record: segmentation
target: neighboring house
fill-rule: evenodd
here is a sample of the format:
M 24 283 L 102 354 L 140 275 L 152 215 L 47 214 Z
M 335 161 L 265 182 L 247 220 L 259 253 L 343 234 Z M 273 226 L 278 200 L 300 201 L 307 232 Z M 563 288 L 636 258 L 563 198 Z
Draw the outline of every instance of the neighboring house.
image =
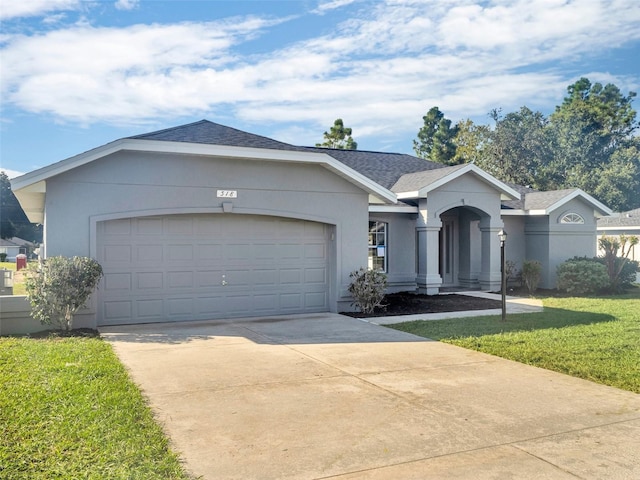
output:
M 33 243 L 17 237 L 13 237 L 8 239 L 0 239 L 0 253 L 4 253 L 7 255 L 6 262 L 15 262 L 17 254 L 27 254 L 32 251 L 35 246 Z
M 341 150 L 295 146 L 206 121 L 122 139 L 13 179 L 11 187 L 31 221 L 45 224 L 44 255 L 85 255 L 97 258 L 106 272 L 91 307 L 82 320 L 87 326 L 349 310 L 352 302 L 348 290 L 350 272 L 364 266 L 384 269 L 388 274 L 390 291 L 410 290 L 433 294 L 448 286 L 494 290 L 500 287 L 500 248 L 497 233 L 504 227 L 507 231 L 506 257 L 521 266 L 524 259 L 537 259 L 543 264 L 542 287 L 554 287 L 556 265 L 575 255 L 596 255 L 596 217 L 612 213 L 608 208 L 578 189 L 543 193 L 503 183 L 472 164 L 448 167 L 404 154 Z
M 620 213 L 616 213 L 612 215 L 599 218 L 597 222 L 597 228 L 598 240 L 603 236 L 618 237 L 621 235 L 632 236 L 636 236 L 640 238 L 640 208 Z M 628 257 L 630 260 L 640 261 L 640 244 L 630 247 L 630 253 Z M 636 281 L 640 283 L 640 271 L 636 275 Z M 598 254 L 604 253 L 599 249 Z

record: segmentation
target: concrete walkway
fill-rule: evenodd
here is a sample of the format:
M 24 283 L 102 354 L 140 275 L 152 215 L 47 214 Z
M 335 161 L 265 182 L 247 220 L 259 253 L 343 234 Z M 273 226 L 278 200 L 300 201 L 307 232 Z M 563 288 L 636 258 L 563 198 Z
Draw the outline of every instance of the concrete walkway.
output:
M 207 479 L 640 479 L 640 395 L 433 341 L 337 314 L 313 315 L 227 321 L 101 328 L 101 334 L 109 341 L 143 391 L 190 472 Z

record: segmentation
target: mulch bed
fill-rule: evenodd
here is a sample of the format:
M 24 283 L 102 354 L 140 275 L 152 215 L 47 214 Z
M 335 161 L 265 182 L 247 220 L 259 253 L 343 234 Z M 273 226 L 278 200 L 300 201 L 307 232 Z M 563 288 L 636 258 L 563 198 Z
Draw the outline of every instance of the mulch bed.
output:
M 357 318 L 390 316 L 459 311 L 492 309 L 501 308 L 501 301 L 456 294 L 429 295 L 417 294 L 409 292 L 387 294 L 383 303 L 386 306 L 376 308 L 373 314 L 366 314 L 354 312 L 341 312 L 342 314 Z

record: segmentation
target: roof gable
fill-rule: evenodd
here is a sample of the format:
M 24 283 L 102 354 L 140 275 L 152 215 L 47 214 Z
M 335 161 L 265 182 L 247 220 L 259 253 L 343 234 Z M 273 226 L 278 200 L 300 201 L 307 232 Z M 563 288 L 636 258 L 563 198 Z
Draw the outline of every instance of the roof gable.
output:
M 423 198 L 430 192 L 464 175 L 470 174 L 479 178 L 484 182 L 496 189 L 501 194 L 501 198 L 506 200 L 519 199 L 520 195 L 517 191 L 487 173 L 473 164 L 463 164 L 454 166 L 408 174 L 404 175 L 392 186 L 391 190 L 396 193 L 399 199 L 412 198 Z
M 520 187 L 522 193 L 524 198 L 519 202 L 506 202 L 502 205 L 511 209 L 512 214 L 522 214 L 523 210 L 527 215 L 547 215 L 561 207 L 576 198 L 580 198 L 594 209 L 595 215 L 607 215 L 611 214 L 611 210 L 606 206 L 590 195 L 578 188 L 546 191 L 538 191 L 525 187 Z M 503 214 L 509 212 L 509 210 L 503 210 Z

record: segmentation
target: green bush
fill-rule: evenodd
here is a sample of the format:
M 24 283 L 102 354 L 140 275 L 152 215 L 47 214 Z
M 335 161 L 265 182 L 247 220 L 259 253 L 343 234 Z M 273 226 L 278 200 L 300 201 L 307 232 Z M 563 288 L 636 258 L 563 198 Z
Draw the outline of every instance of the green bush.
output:
M 5 262 L 7 257 L 7 253 L 2 252 L 1 254 L 0 252 L 0 262 Z
M 524 260 L 523 263 L 521 275 L 522 276 L 522 280 L 528 291 L 530 295 L 534 293 L 537 289 L 540 281 L 541 276 L 542 266 L 540 262 L 536 260 Z
M 384 298 L 387 284 L 387 276 L 384 272 L 377 270 L 368 270 L 361 267 L 360 269 L 350 273 L 351 282 L 348 288 L 348 290 L 354 299 L 353 305 L 360 309 L 360 311 L 366 314 L 371 314 L 377 306 L 381 306 Z
M 593 259 L 570 259 L 557 267 L 558 281 L 557 288 L 571 294 L 578 295 L 582 295 L 596 292 L 601 289 L 608 287 L 610 282 L 606 267 Z
M 627 288 L 632 287 L 636 280 L 636 272 L 640 271 L 640 262 L 616 256 L 614 265 L 617 275 L 612 280 L 608 274 L 609 284 L 605 288 L 612 293 L 616 293 Z M 588 261 L 605 266 L 608 273 L 608 268 L 611 264 L 611 260 L 604 257 L 574 257 L 566 261 L 572 262 L 581 261 Z
M 95 260 L 87 257 L 74 257 L 70 258 L 59 256 L 47 258 L 42 264 L 30 264 L 27 268 L 25 283 L 28 299 L 32 307 L 32 316 L 43 324 L 57 323 L 61 330 L 69 331 L 72 327 L 74 314 L 83 306 L 96 287 L 103 273 L 101 265 Z

